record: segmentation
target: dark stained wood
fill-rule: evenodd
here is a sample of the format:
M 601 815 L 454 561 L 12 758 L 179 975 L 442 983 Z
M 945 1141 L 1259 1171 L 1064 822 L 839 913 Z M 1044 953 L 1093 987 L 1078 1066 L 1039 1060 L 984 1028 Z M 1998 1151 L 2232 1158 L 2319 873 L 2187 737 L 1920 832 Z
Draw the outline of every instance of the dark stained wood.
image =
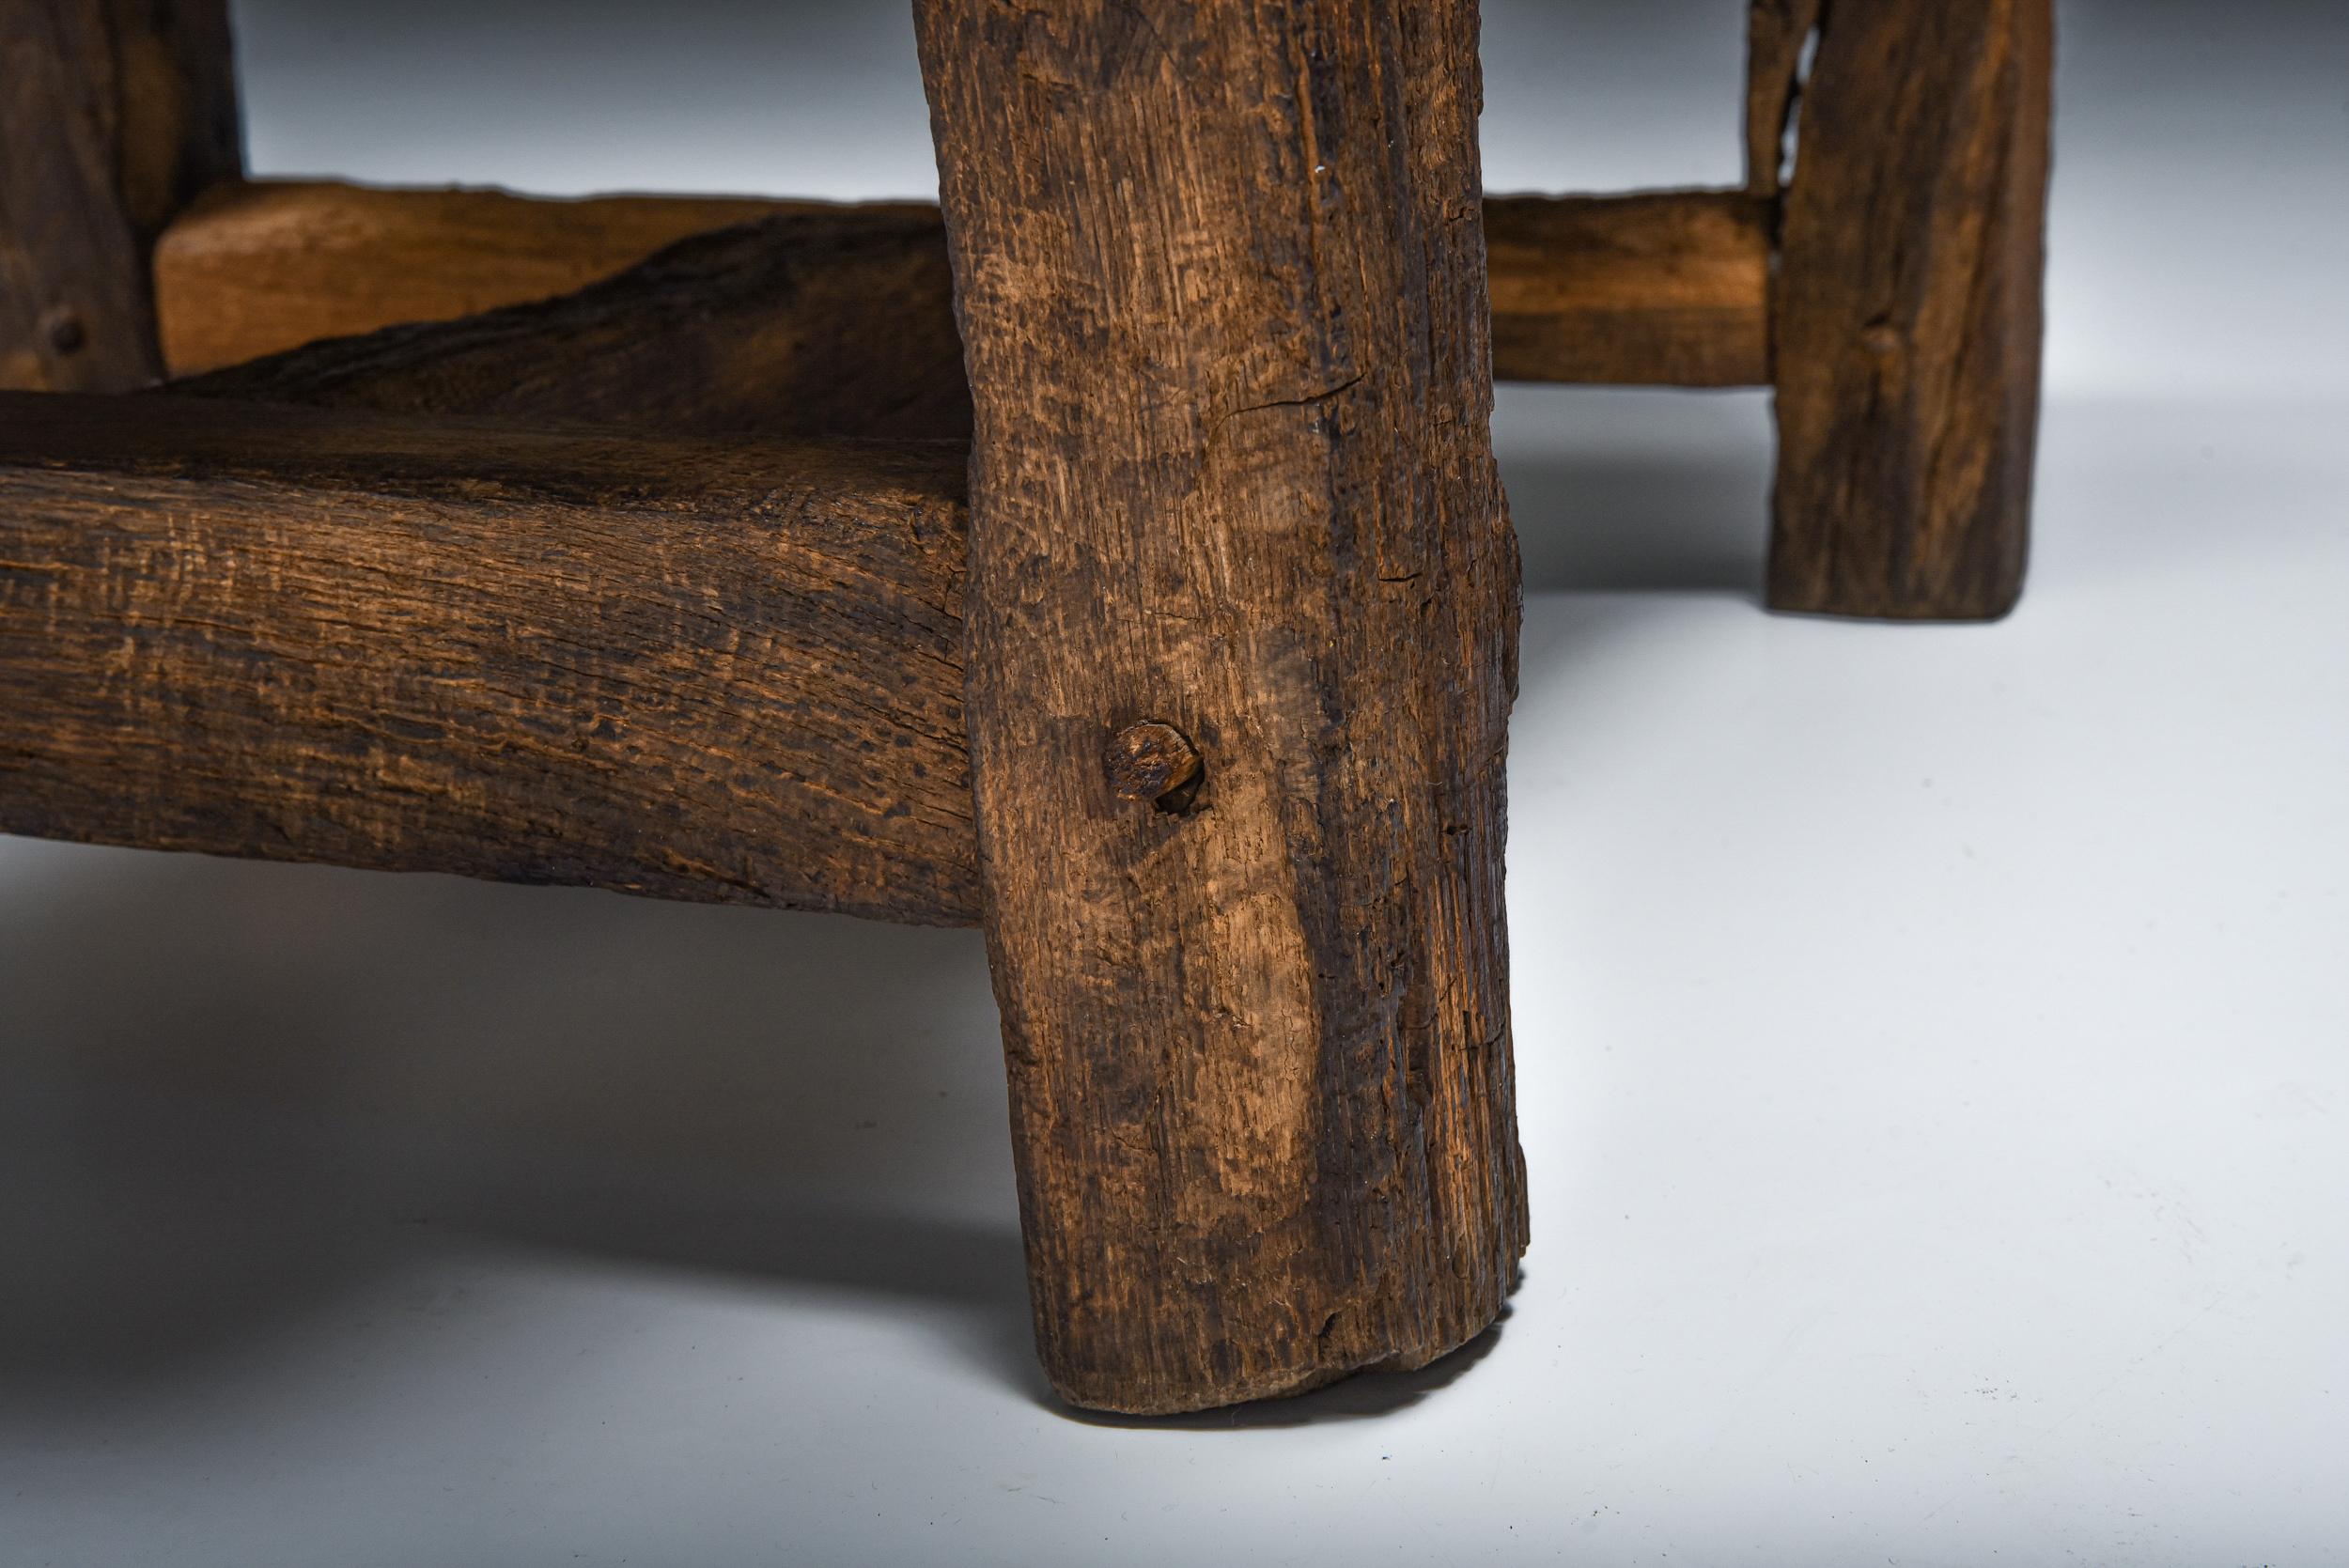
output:
M 1756 385 L 1768 383 L 1768 298 L 1773 206 L 1741 192 L 1677 191 L 1595 197 L 1490 196 L 1485 202 L 1493 318 L 1493 353 L 1500 379 L 1703 387 Z
M 444 322 L 391 327 L 364 337 L 335 339 L 169 385 L 175 394 L 415 412 L 473 412 L 618 423 L 639 429 L 721 436 L 967 439 L 972 426 L 942 226 L 932 212 L 845 211 L 785 215 L 690 238 L 615 277 L 556 299 Z
M 112 391 L 141 385 L 161 373 L 148 256 L 159 233 L 198 189 L 239 172 L 241 157 L 226 0 L 0 0 L 0 390 Z
M 990 955 L 1003 1015 L 1039 1348 L 1054 1386 L 1077 1405 L 1154 1414 L 1296 1392 L 1367 1366 L 1416 1367 L 1476 1336 L 1499 1312 L 1527 1235 L 1522 1165 L 1515 1130 L 1502 890 L 1503 766 L 1518 611 L 1515 548 L 1489 447 L 1485 259 L 1478 209 L 1476 8 L 1466 0 L 1353 0 L 1272 5 L 1083 0 L 1019 11 L 983 0 L 917 0 L 916 16 L 975 399 L 969 712 Z M 1154 721 L 1196 743 L 1205 778 L 1183 810 L 1124 798 L 1103 755 L 1112 737 Z
M 184 376 L 276 353 L 319 339 L 358 334 L 398 323 L 450 320 L 504 306 L 549 299 L 602 280 L 693 234 L 770 216 L 806 213 L 899 221 L 936 216 L 927 204 L 840 204 L 744 197 L 616 195 L 573 200 L 525 197 L 494 189 L 378 189 L 330 181 L 233 181 L 208 192 L 162 239 L 153 259 L 163 349 L 172 372 Z
M 1799 92 L 1804 53 L 1818 26 L 1824 0 L 1751 0 L 1749 15 L 1748 81 L 1746 127 L 1747 189 L 1756 196 L 1774 197 L 1781 192 L 1787 132 Z
M 0 395 L 0 832 L 609 888 L 666 897 L 832 909 L 913 923 L 969 924 L 977 909 L 971 800 L 960 711 L 964 451 L 960 443 L 721 443 L 176 399 Z
M 1770 598 L 1781 609 L 1938 618 L 2001 614 L 2020 585 L 2035 427 L 2051 43 L 2047 0 L 1755 0 L 1744 191 L 1479 201 L 1474 0 L 915 0 L 953 245 L 936 209 L 637 196 L 544 204 L 492 192 L 384 192 L 241 180 L 224 0 L 0 0 L 0 387 L 135 387 L 159 372 L 263 358 L 138 398 L 0 396 L 0 832 L 583 885 L 665 896 L 986 924 L 1003 1017 L 1038 1342 L 1054 1386 L 1078 1405 L 1152 1414 L 1298 1392 L 1364 1367 L 1417 1367 L 1471 1339 L 1501 1311 L 1528 1232 L 1514 1104 L 1502 874 L 1506 724 L 1515 681 L 1517 558 L 1487 438 L 1491 378 L 1777 387 L 1782 436 Z M 1801 165 L 1781 203 L 1780 154 L 1798 98 Z M 1824 10 L 1817 71 L 1797 80 Z
M 2037 426 L 2052 65 L 2051 0 L 1951 0 L 1947 3 L 1830 6 L 1802 104 L 1797 164 L 1786 202 L 1775 326 L 1779 465 L 1768 599 L 1779 610 L 1899 618 L 1995 619 L 2012 608 L 2023 583 Z
M 927 377 L 926 350 L 947 304 L 941 227 L 928 204 L 840 205 L 726 198 L 619 197 L 554 202 L 491 191 L 389 190 L 315 183 L 237 182 L 209 194 L 166 233 L 154 259 L 164 347 L 173 372 L 188 376 L 404 322 L 440 322 L 584 288 L 692 234 L 768 215 L 806 216 L 809 228 L 778 224 L 704 251 L 669 253 L 661 261 L 698 268 L 695 286 L 744 311 L 809 267 L 808 235 L 828 232 L 902 236 L 907 251 L 862 285 L 845 270 L 825 284 L 844 318 L 831 329 L 843 345 L 861 344 L 876 368 Z M 1492 197 L 1486 203 L 1498 380 L 1604 380 L 1636 384 L 1766 384 L 1767 210 L 1731 192 L 1672 192 L 1601 198 Z M 519 337 L 487 350 L 465 330 L 401 339 L 376 370 L 470 407 L 480 386 L 423 366 L 440 354 L 527 365 Z M 570 406 L 552 366 L 572 338 L 560 315 L 506 319 L 497 331 L 553 330 L 533 395 Z M 754 365 L 756 342 L 729 348 L 669 316 L 659 330 L 682 332 L 686 353 L 723 352 L 729 374 Z M 938 299 L 914 300 L 911 282 L 927 264 L 911 231 L 926 220 L 937 251 Z M 958 405 L 968 395 L 926 378 L 904 388 L 910 406 Z M 690 384 L 651 354 L 647 331 L 640 367 L 662 399 Z M 286 371 L 324 387 L 342 349 L 321 359 L 291 362 Z M 817 319 L 795 293 L 774 303 L 795 333 Z M 625 317 L 626 292 L 599 295 L 592 308 Z M 859 381 L 879 388 L 878 369 L 857 368 Z M 728 395 L 759 396 L 745 381 Z

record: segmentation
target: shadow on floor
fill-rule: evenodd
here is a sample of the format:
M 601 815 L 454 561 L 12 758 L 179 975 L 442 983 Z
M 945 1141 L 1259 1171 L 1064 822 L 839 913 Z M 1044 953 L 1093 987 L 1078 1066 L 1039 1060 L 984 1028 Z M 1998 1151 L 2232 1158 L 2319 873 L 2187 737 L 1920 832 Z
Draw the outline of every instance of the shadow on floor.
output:
M 1501 473 L 1518 531 L 1526 591 L 1685 591 L 1735 593 L 1758 600 L 1766 554 L 1773 438 L 1764 394 L 1696 394 L 1601 388 L 1507 386 L 1500 389 L 1494 428 Z
M 1060 1413 L 1034 1358 L 990 998 L 974 933 L 905 932 L 861 923 L 643 904 L 603 896 L 0 840 L 0 992 L 10 999 L 0 1065 L 0 1387 L 63 1408 L 123 1398 L 191 1366 L 303 1331 L 381 1275 L 451 1250 L 519 1248 L 948 1308 L 942 1332 L 983 1374 Z M 1489 1352 L 1493 1333 L 1430 1368 L 1364 1375 L 1306 1396 L 1178 1422 L 1245 1430 L 1367 1416 L 1418 1403 Z
M 437 1249 L 517 1245 L 963 1309 L 965 1348 L 1018 1389 L 1035 1390 L 993 1004 L 976 932 L 897 929 L 848 920 L 652 904 L 600 894 L 0 841 L 0 1384 L 27 1396 L 123 1392 L 182 1363 L 237 1350 L 331 1304 L 367 1276 Z
M 1365 1372 L 1293 1398 L 1263 1401 L 1176 1417 L 1131 1417 L 1103 1412 L 1070 1410 L 1048 1393 L 1037 1400 L 1047 1407 L 1086 1424 L 1141 1430 L 1204 1432 L 1291 1428 L 1383 1416 L 1416 1405 L 1451 1385 L 1488 1356 L 1498 1343 L 1511 1311 L 1505 1303 L 1499 1320 L 1462 1347 L 1424 1367 L 1406 1372 Z

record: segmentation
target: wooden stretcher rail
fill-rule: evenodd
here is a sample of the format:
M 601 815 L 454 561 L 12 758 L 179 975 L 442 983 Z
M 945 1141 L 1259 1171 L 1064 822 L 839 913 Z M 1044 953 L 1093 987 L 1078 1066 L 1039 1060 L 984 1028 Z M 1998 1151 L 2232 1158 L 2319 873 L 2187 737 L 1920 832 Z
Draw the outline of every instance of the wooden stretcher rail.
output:
M 624 272 L 551 300 L 510 305 L 452 320 L 410 322 L 357 336 L 334 337 L 169 384 L 174 394 L 418 413 L 473 413 L 621 425 L 636 430 L 721 437 L 970 438 L 972 418 L 945 249 L 935 214 L 838 210 L 779 214 L 692 236 Z
M 0 831 L 834 909 L 913 922 L 969 922 L 977 908 L 962 682 L 963 445 L 957 441 L 784 445 L 768 435 L 963 436 L 971 423 L 935 211 L 923 208 L 794 210 L 689 238 L 618 275 L 550 301 L 313 345 L 127 401 L 8 396 L 0 405 L 0 660 L 13 699 L 0 718 Z M 1579 200 L 1492 198 L 1496 335 L 1518 356 L 1589 380 L 1632 380 L 1642 363 L 1694 385 L 1728 382 L 1763 357 L 1760 329 L 1734 303 L 1766 269 L 1761 205 L 1729 193 Z M 484 193 L 360 193 L 392 231 L 409 211 L 435 224 L 528 225 L 545 205 Z M 633 432 L 506 427 L 500 416 L 626 423 Z M 1543 285 L 1533 258 L 1581 256 L 1577 288 Z M 703 224 L 711 210 L 662 198 L 615 209 Z M 345 188 L 275 188 L 294 206 L 350 194 Z
M 0 833 L 610 888 L 664 897 L 830 909 L 924 924 L 972 923 L 978 899 L 961 691 L 966 450 L 960 443 L 727 443 L 189 399 L 6 394 L 0 409 Z
M 172 373 L 182 375 L 235 364 L 322 338 L 361 333 L 401 322 L 448 319 L 569 292 L 614 273 L 692 234 L 778 213 L 845 210 L 901 221 L 910 212 L 935 220 L 935 209 L 923 204 L 877 204 L 847 208 L 832 203 L 698 196 L 615 195 L 576 200 L 526 197 L 493 189 L 388 189 L 324 181 L 234 180 L 214 187 L 172 223 L 155 248 L 153 272 L 163 353 Z
M 1770 379 L 1768 319 L 1773 202 L 1742 192 L 1693 190 L 1571 197 L 1487 195 L 1485 202 L 1495 377 L 1506 380 L 1718 387 L 1766 384 Z
M 489 190 L 384 190 L 324 182 L 234 182 L 211 192 L 166 231 L 155 253 L 155 287 L 164 355 L 174 375 L 188 375 L 398 323 L 447 320 L 578 290 L 710 228 L 777 214 L 821 215 L 846 234 L 861 226 L 903 236 L 914 223 L 944 280 L 944 236 L 934 207 L 914 203 L 852 205 L 651 195 L 543 201 Z M 1491 196 L 1486 202 L 1496 374 L 1500 380 L 1700 385 L 1766 383 L 1770 201 L 1740 192 L 1691 191 L 1613 196 Z M 868 325 L 866 342 L 884 345 L 897 313 L 922 323 L 947 304 L 890 292 L 884 277 L 865 302 L 885 313 Z

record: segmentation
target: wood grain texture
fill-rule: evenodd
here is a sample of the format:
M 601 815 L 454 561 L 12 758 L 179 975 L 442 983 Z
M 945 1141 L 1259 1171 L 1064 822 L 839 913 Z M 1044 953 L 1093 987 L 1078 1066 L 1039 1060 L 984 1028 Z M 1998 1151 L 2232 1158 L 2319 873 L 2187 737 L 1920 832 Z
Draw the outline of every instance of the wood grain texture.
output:
M 1824 0 L 1752 0 L 1750 7 L 1745 139 L 1748 192 L 1766 199 L 1781 194 L 1787 132 L 1800 91 L 1804 54 L 1819 25 Z
M 969 698 L 988 942 L 1003 1024 L 1039 1349 L 1053 1384 L 1076 1405 L 1153 1414 L 1296 1392 L 1367 1366 L 1416 1367 L 1477 1335 L 1500 1311 L 1527 1233 L 1515 1125 L 1502 893 L 1503 766 L 1517 615 L 1517 555 L 1488 443 L 1489 368 L 1476 138 L 1476 10 L 1467 0 L 1072 1 L 1021 11 L 982 0 L 920 0 L 915 7 L 975 404 Z M 1186 805 L 1139 800 L 1104 748 L 1137 723 L 1167 724 L 1196 746 L 1203 767 Z
M 1595 197 L 1492 196 L 1486 198 L 1494 360 L 1504 380 L 1703 387 L 1759 385 L 1767 382 L 1772 204 L 1741 192 L 1673 191 Z
M 906 922 L 969 924 L 977 909 L 973 832 L 960 708 L 964 451 L 960 443 L 718 443 L 176 399 L 0 395 L 0 832 L 609 888 L 666 897 L 832 909 Z
M 901 334 L 926 348 L 948 303 L 942 232 L 933 206 L 907 203 L 856 206 L 726 199 L 619 197 L 554 202 L 488 191 L 401 190 L 257 181 L 212 192 L 166 234 L 155 258 L 163 342 L 173 373 L 186 377 L 406 322 L 440 322 L 584 288 L 691 234 L 770 214 L 872 225 L 872 237 L 930 225 L 940 291 L 933 304 L 903 293 L 927 259 L 886 259 L 863 291 L 846 272 L 827 283 L 844 318 L 831 329 L 844 345 L 862 339 L 875 368 L 853 373 L 878 387 L 878 369 L 928 375 L 929 364 L 898 346 Z M 1486 206 L 1496 378 L 1507 380 L 1607 380 L 1643 384 L 1767 384 L 1756 354 L 1766 322 L 1766 253 L 1756 256 L 1754 233 L 1766 215 L 1732 192 L 1673 192 L 1601 198 L 1490 197 Z M 730 243 L 660 259 L 698 269 L 697 287 L 740 311 L 767 299 L 794 332 L 817 320 L 813 307 L 766 291 L 808 265 L 809 229 L 778 223 Z M 442 354 L 502 362 L 503 349 L 483 349 L 469 329 L 443 336 L 421 334 L 386 348 L 381 369 L 438 396 L 478 392 L 423 365 Z M 721 352 L 729 374 L 751 364 L 754 346 L 723 348 L 721 335 L 670 318 L 689 354 Z M 631 346 L 662 398 L 687 383 L 657 364 L 649 333 Z M 581 342 L 558 314 L 501 321 L 497 331 L 552 329 L 563 344 Z M 926 380 L 904 388 L 909 403 L 940 406 L 968 396 Z M 333 355 L 286 367 L 325 391 L 337 358 Z M 564 407 L 568 393 L 543 370 L 535 392 Z M 600 295 L 596 308 L 621 313 L 626 294 Z
M 1786 202 L 1775 326 L 1779 460 L 1768 601 L 1781 610 L 1898 618 L 1995 619 L 2012 608 L 2023 584 L 2037 427 L 2052 70 L 2051 0 L 1951 0 L 1946 5 L 1843 3 L 1829 7 L 1802 107 L 1797 167 Z
M 148 253 L 164 225 L 205 185 L 237 174 L 242 161 L 226 0 L 0 0 L 0 390 L 117 391 L 146 383 L 162 372 L 148 272 Z
M 693 234 L 765 217 L 801 213 L 920 217 L 932 211 L 926 204 L 840 205 L 743 197 L 613 195 L 573 200 L 525 197 L 494 189 L 379 189 L 332 181 L 233 181 L 205 193 L 155 247 L 154 274 L 164 356 L 175 374 L 196 373 L 286 350 L 319 339 L 358 334 L 398 323 L 448 320 L 563 294 L 606 278 Z
M 362 337 L 333 339 L 169 385 L 176 394 L 396 411 L 504 414 L 623 424 L 636 429 L 721 436 L 969 439 L 971 415 L 942 225 L 934 210 L 886 208 L 786 214 L 689 238 L 614 277 L 555 299 L 449 321 L 394 326 Z

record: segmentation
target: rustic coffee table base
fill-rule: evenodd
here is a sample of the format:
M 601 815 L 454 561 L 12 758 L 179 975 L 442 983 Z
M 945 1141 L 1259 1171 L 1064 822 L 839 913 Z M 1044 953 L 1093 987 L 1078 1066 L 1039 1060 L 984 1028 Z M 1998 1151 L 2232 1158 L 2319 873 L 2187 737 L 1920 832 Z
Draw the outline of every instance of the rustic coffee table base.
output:
M 1492 377 L 1777 386 L 1781 440 L 1768 596 L 1780 609 L 1900 618 L 1995 618 L 2020 591 L 2034 431 L 2050 58 L 2048 0 L 1973 0 L 1754 6 L 1747 188 L 1607 198 L 1483 197 L 1473 0 L 1299 0 L 1295 6 L 915 3 L 941 177 L 940 208 L 649 198 L 537 204 L 494 193 L 380 192 L 243 179 L 224 0 L 65 0 L 0 9 L 12 79 L 0 121 L 0 831 L 985 925 L 1001 1008 L 1038 1345 L 1055 1387 L 1079 1405 L 1157 1414 L 1299 1391 L 1363 1368 L 1420 1366 L 1472 1339 L 1499 1314 L 1528 1235 L 1513 1094 L 1503 882 L 1505 726 L 1515 681 L 1517 557 L 1487 438 Z M 1799 163 L 1781 174 L 1798 97 Z

